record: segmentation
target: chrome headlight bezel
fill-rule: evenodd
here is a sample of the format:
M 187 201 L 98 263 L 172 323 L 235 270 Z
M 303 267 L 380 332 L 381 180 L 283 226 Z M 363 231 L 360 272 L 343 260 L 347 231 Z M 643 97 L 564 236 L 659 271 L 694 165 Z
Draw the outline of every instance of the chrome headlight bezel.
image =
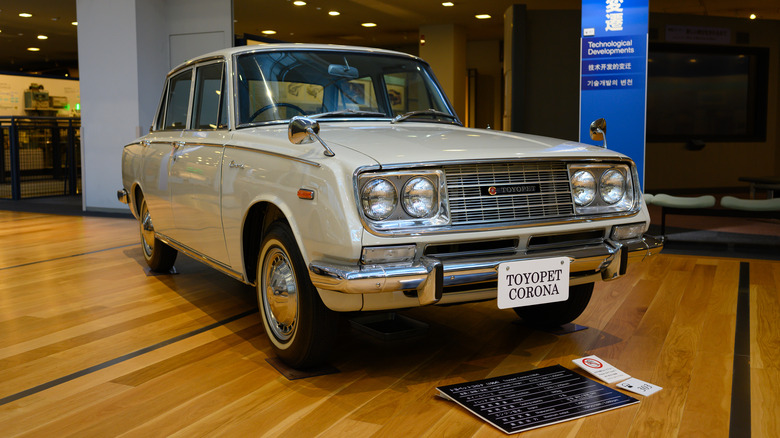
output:
M 357 178 L 357 193 L 359 197 L 360 211 L 363 220 L 372 228 L 379 231 L 389 231 L 449 225 L 449 220 L 444 175 L 442 171 L 437 169 L 430 170 L 373 172 L 360 174 Z M 385 180 L 396 186 L 396 208 L 388 215 L 382 218 L 375 218 L 368 215 L 364 206 L 364 191 L 369 184 L 378 179 Z M 432 190 L 430 206 L 421 216 L 415 216 L 415 211 L 409 212 L 410 207 L 405 205 L 405 200 L 412 196 L 407 189 L 410 183 L 418 179 L 423 179 L 430 182 Z
M 576 214 L 582 215 L 629 212 L 635 207 L 638 197 L 639 189 L 637 185 L 635 169 L 630 164 L 619 163 L 579 164 L 575 163 L 569 165 L 570 182 L 572 193 L 572 201 L 574 205 Z M 575 198 L 574 178 L 578 173 L 583 171 L 591 174 L 596 182 L 594 197 L 587 203 L 578 203 Z M 615 196 L 615 189 L 608 190 L 606 179 L 616 171 L 623 179 L 621 196 Z

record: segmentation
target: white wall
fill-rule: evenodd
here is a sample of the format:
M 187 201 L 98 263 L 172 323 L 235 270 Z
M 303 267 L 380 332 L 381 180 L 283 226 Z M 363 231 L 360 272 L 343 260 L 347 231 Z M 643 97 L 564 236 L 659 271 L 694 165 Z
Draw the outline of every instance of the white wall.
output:
M 156 110 L 165 75 L 174 63 L 211 50 L 232 46 L 233 33 L 232 0 L 77 0 L 79 65 L 81 85 L 83 208 L 90 211 L 124 211 L 125 207 L 116 200 L 116 190 L 121 189 L 121 148 L 147 131 Z M 172 39 L 177 42 L 172 51 Z

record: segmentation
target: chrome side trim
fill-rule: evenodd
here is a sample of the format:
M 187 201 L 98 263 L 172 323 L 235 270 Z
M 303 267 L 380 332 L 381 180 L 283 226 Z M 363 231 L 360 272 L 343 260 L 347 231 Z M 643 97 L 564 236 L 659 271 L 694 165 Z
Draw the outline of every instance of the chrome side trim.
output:
M 309 165 L 316 167 L 321 167 L 321 164 L 316 162 L 289 155 L 281 154 L 262 150 L 241 146 L 226 144 L 225 147 L 230 149 L 241 150 L 258 153 L 290 160 Z
M 170 238 L 155 231 L 155 237 L 162 242 L 170 246 L 180 252 L 190 257 L 235 279 L 247 284 L 254 285 L 245 280 L 244 275 L 232 269 L 228 266 L 221 262 L 209 257 Z
M 514 254 L 497 257 L 477 257 L 443 261 L 424 255 L 419 261 L 408 264 L 368 265 L 340 265 L 316 261 L 309 264 L 310 277 L 315 287 L 350 294 L 359 294 L 417 290 L 420 305 L 434 304 L 441 299 L 443 287 L 473 284 L 496 280 L 498 266 L 504 262 L 539 259 L 554 257 L 569 257 L 571 261 L 570 270 L 570 284 L 574 285 L 597 280 L 613 280 L 625 274 L 628 261 L 646 257 L 661 252 L 663 241 L 647 235 L 637 239 L 619 242 L 608 240 L 600 244 L 550 251 L 519 251 Z

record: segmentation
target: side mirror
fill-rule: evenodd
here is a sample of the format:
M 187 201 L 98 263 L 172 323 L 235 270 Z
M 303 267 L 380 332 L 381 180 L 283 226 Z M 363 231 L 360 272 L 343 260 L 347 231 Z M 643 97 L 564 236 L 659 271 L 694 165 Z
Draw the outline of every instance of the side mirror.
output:
M 288 137 L 290 142 L 294 144 L 306 144 L 314 142 L 315 138 L 311 134 L 312 131 L 315 135 L 319 133 L 320 128 L 318 122 L 308 118 L 296 116 L 291 119 L 288 126 Z
M 603 147 L 606 148 L 607 147 L 606 138 L 607 127 L 605 118 L 599 118 L 591 123 L 589 128 L 590 134 L 590 138 L 595 141 L 604 141 Z
M 290 121 L 288 125 L 288 138 L 291 143 L 296 144 L 306 144 L 314 142 L 315 140 L 319 141 L 325 150 L 324 155 L 331 157 L 336 154 L 331 149 L 319 136 L 320 127 L 317 121 L 308 118 L 299 116 L 295 116 Z

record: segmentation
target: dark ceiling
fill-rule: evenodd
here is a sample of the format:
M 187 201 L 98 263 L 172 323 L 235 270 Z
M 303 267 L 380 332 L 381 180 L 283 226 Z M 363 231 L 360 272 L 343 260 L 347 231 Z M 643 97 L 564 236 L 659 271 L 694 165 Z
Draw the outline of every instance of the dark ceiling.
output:
M 266 37 L 282 41 L 347 44 L 394 48 L 416 45 L 420 26 L 453 23 L 462 27 L 470 40 L 501 38 L 503 30 L 503 12 L 513 3 L 524 3 L 531 9 L 580 9 L 581 0 L 453 0 L 455 6 L 443 7 L 440 0 L 395 0 L 391 3 L 382 0 L 306 0 L 306 6 L 295 6 L 292 0 L 234 0 L 234 33 L 240 37 L 246 34 L 262 36 L 263 30 L 273 30 L 277 33 Z M 76 20 L 76 0 L 19 0 L 12 2 L 0 2 L 0 71 L 48 74 L 77 76 L 77 26 L 70 24 Z M 651 12 L 719 16 L 745 19 L 754 12 L 760 20 L 780 20 L 780 3 L 776 0 L 652 0 L 650 4 Z M 490 14 L 492 18 L 484 20 L 475 19 L 475 14 Z M 375 22 L 377 27 L 367 28 L 360 25 L 364 22 Z M 33 17 L 23 18 L 18 15 L 23 12 L 31 13 Z M 328 11 L 338 11 L 341 15 L 331 16 Z M 37 52 L 28 51 L 30 47 L 40 48 Z M 45 40 L 38 39 L 38 35 L 48 36 Z

